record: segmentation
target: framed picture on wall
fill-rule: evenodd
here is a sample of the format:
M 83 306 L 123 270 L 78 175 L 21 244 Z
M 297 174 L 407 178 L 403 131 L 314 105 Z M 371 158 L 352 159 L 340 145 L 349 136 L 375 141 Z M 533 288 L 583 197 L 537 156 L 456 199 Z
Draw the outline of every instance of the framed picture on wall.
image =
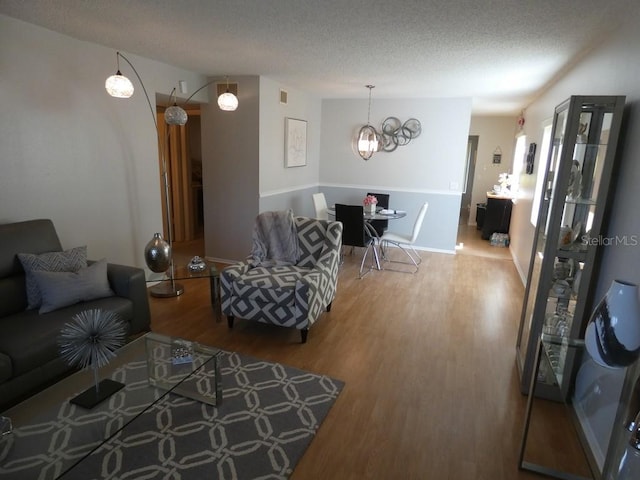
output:
M 307 121 L 290 118 L 285 118 L 285 167 L 298 167 L 306 165 L 307 149 Z

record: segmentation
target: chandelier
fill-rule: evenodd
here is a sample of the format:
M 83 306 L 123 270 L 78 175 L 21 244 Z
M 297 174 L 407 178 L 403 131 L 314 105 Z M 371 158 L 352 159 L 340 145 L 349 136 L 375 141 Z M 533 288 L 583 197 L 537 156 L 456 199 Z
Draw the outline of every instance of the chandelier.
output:
M 380 134 L 370 123 L 371 97 L 372 89 L 376 87 L 373 85 L 365 85 L 369 90 L 367 124 L 360 128 L 355 140 L 358 153 L 364 160 L 370 159 L 374 153 L 379 151 L 382 146 L 382 138 Z

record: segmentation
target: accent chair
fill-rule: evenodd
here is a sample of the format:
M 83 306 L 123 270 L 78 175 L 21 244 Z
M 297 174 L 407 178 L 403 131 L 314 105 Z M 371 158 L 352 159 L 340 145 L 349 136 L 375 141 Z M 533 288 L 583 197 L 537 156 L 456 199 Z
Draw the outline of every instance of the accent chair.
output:
M 249 260 L 224 268 L 221 273 L 221 293 L 222 313 L 227 316 L 229 328 L 233 328 L 235 318 L 254 321 L 286 327 L 294 327 L 301 331 L 301 342 L 306 343 L 309 329 L 319 318 L 324 310 L 329 312 L 336 293 L 342 232 L 342 226 L 339 222 L 314 219 L 306 217 L 294 217 L 294 221 L 301 253 L 295 265 L 263 265 L 253 266 Z

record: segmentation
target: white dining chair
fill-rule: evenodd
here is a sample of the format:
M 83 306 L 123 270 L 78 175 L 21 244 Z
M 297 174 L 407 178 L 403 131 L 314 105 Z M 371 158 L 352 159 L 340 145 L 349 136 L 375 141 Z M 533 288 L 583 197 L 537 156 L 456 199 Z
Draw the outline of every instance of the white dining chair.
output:
M 428 208 L 428 202 L 425 202 L 421 207 L 419 212 L 415 220 L 412 232 L 408 235 L 387 230 L 381 237 L 380 241 L 383 254 L 383 260 L 386 262 L 407 264 L 415 266 L 415 271 L 409 272 L 402 270 L 395 270 L 406 273 L 416 273 L 422 260 L 420 256 L 413 246 L 420 232 L 426 212 Z M 401 249 L 409 258 L 410 262 L 387 259 L 387 249 L 389 245 L 393 245 Z M 385 267 L 384 270 L 394 270 Z
M 313 201 L 316 214 L 316 219 L 324 220 L 328 220 L 328 216 L 326 199 L 323 192 L 313 194 Z

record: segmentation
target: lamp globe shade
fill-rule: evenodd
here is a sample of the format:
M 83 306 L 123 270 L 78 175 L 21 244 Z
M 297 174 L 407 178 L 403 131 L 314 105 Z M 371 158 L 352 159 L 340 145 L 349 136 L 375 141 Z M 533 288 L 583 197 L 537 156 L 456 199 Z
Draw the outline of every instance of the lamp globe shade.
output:
M 188 115 L 184 109 L 176 105 L 166 108 L 164 116 L 166 124 L 171 125 L 179 125 L 181 126 L 186 124 L 188 119 Z
M 234 94 L 229 92 L 225 92 L 218 97 L 218 104 L 220 109 L 224 111 L 235 111 L 238 106 L 238 99 Z
M 119 70 L 115 75 L 108 77 L 105 82 L 105 88 L 108 94 L 113 97 L 120 98 L 129 98 L 133 95 L 134 91 L 133 85 L 129 79 L 121 74 Z

